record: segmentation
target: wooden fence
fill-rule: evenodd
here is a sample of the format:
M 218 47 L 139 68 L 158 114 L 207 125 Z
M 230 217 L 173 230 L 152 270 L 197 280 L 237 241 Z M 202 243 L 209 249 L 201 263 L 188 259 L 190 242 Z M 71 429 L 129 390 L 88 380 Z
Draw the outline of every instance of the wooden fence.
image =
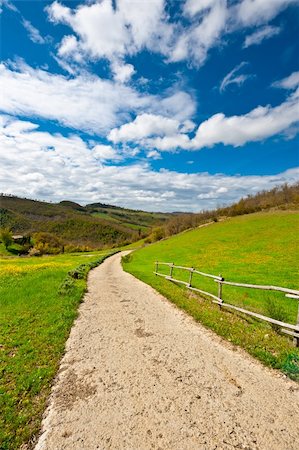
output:
M 220 308 L 225 307 L 273 324 L 279 327 L 283 333 L 293 336 L 294 346 L 299 347 L 299 301 L 298 305 L 297 324 L 290 324 L 244 309 L 223 301 L 222 294 L 222 289 L 223 285 L 228 285 L 243 288 L 258 289 L 263 290 L 276 291 L 284 293 L 286 297 L 290 298 L 299 299 L 299 291 L 281 287 L 273 286 L 238 283 L 227 281 L 221 276 L 217 276 L 199 271 L 194 268 L 174 265 L 174 263 L 162 262 L 156 261 L 154 274 L 161 276 L 170 281 L 184 285 L 189 289 L 213 298 L 212 302 L 218 304 Z M 217 296 L 211 293 L 192 286 L 192 280 L 193 274 L 196 274 L 213 279 L 218 285 L 218 294 Z M 187 282 L 173 278 L 173 269 L 181 269 L 189 272 L 189 280 Z M 169 275 L 159 273 L 159 265 L 169 266 Z

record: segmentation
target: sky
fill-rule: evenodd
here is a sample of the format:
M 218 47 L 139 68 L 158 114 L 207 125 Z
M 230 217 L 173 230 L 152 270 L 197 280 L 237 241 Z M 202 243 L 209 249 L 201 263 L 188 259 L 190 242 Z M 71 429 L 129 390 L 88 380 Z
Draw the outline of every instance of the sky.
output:
M 0 192 L 24 197 L 56 202 L 68 199 L 84 204 L 98 202 L 151 211 L 189 211 L 196 212 L 229 204 L 241 198 L 286 182 L 293 183 L 299 180 L 299 0 L 94 0 L 80 1 L 0 0 L 1 41 L 0 90 Z

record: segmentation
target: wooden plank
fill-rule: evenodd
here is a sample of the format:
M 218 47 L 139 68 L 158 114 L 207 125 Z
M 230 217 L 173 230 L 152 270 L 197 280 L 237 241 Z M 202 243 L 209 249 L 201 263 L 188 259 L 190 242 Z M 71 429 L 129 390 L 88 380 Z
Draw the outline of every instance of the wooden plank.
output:
M 177 283 L 182 284 L 188 287 L 189 287 L 189 283 L 179 280 L 178 280 L 174 278 L 172 278 L 168 276 L 165 277 L 165 278 L 170 281 L 176 282 Z
M 213 298 L 219 302 L 220 304 L 221 300 L 219 297 L 218 297 L 210 293 L 197 288 L 192 287 L 188 286 L 187 286 L 189 289 L 203 294 L 209 296 Z
M 298 295 L 290 294 L 286 294 L 285 297 L 299 300 L 299 296 Z
M 279 321 L 257 313 L 249 311 L 245 309 L 226 303 L 222 303 L 218 301 L 213 301 L 213 303 L 217 303 L 223 307 L 225 307 L 236 310 L 240 312 L 257 318 L 280 326 L 283 327 L 294 330 L 299 333 L 299 327 L 298 325 L 294 325 Z
M 290 335 L 296 338 L 297 340 L 299 337 L 299 333 L 297 332 L 292 331 L 288 330 L 282 328 L 281 331 L 282 332 L 286 334 Z
M 174 268 L 190 271 L 190 272 L 199 274 L 203 276 L 209 277 L 214 279 L 217 280 L 221 281 L 222 279 L 222 277 L 221 277 L 206 273 L 196 270 L 196 269 L 183 266 L 176 266 L 175 264 Z
M 200 275 L 212 278 L 216 281 L 222 281 L 222 277 L 217 276 L 210 274 L 205 273 L 197 270 L 194 270 L 194 273 L 200 274 Z
M 299 291 L 291 289 L 280 287 L 274 286 L 260 285 L 248 284 L 242 283 L 238 283 L 226 281 L 222 281 L 222 284 L 227 285 L 229 285 L 239 287 L 249 288 L 265 290 L 271 290 L 289 293 L 290 294 L 299 295 Z
M 190 267 L 180 266 L 175 265 L 172 263 L 163 262 L 159 262 L 158 264 L 170 266 L 174 268 L 185 270 L 204 276 L 212 278 L 217 282 L 221 282 L 222 284 L 240 287 L 257 289 L 266 290 L 271 290 L 276 291 L 283 292 L 287 293 L 286 297 L 299 299 L 299 290 L 290 289 L 276 286 L 263 285 L 259 285 L 244 283 L 238 283 L 234 282 L 224 281 L 222 277 L 202 272 Z M 291 294 L 294 297 L 290 297 Z

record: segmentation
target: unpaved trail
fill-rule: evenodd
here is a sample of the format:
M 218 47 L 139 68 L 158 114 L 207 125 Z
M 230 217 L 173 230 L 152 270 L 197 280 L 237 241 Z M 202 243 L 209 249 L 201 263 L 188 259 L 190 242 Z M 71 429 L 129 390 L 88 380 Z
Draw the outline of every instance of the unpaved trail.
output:
M 241 351 L 236 350 L 179 310 L 148 286 L 123 271 L 118 253 L 92 271 L 89 277 L 89 290 L 80 308 L 80 313 L 67 342 L 66 350 L 43 423 L 42 434 L 35 450 L 92 450 L 96 449 L 141 450 L 192 450 L 233 449 L 290 450 L 299 448 L 299 391 L 297 385 L 276 372 L 267 369 Z

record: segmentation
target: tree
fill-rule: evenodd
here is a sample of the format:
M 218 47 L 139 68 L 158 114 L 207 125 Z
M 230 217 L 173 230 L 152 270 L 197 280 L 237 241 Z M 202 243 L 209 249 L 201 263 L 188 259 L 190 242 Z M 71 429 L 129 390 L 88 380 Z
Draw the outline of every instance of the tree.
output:
M 13 243 L 13 236 L 11 230 L 8 228 L 2 228 L 0 231 L 0 238 L 6 249 Z

